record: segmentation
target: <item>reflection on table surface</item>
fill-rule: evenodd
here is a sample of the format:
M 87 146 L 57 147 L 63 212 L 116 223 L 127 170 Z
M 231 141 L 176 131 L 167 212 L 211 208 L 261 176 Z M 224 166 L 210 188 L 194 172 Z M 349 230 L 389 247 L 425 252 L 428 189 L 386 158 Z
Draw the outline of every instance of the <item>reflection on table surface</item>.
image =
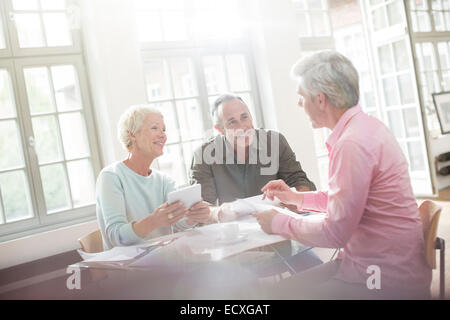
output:
M 311 248 L 292 241 L 286 240 L 278 236 L 270 236 L 263 233 L 252 217 L 238 221 L 240 233 L 246 235 L 240 240 L 238 236 L 236 241 L 221 241 L 220 231 L 225 225 L 211 225 L 195 229 L 170 241 L 170 235 L 164 240 L 166 244 L 147 247 L 145 252 L 134 259 L 120 263 L 79 263 L 73 266 L 81 269 L 81 290 L 72 290 L 72 298 L 95 299 L 256 299 L 265 297 L 260 287 L 263 282 L 273 281 L 296 272 L 298 256 Z

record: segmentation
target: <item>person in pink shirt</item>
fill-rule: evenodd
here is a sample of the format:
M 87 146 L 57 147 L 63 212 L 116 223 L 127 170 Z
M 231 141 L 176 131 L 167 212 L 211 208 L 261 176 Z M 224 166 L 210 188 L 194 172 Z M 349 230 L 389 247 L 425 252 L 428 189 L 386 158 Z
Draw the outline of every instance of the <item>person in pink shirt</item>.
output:
M 293 217 L 271 210 L 254 214 L 265 233 L 278 234 L 310 246 L 328 248 L 342 248 L 337 259 L 296 275 L 281 283 L 273 296 L 284 298 L 313 297 L 328 298 L 428 298 L 430 294 L 431 270 L 426 264 L 422 226 L 408 171 L 408 163 L 393 134 L 381 121 L 363 112 L 359 104 L 359 79 L 357 71 L 349 60 L 338 52 L 326 50 L 316 53 L 302 59 L 293 66 L 292 73 L 298 82 L 299 106 L 304 108 L 314 128 L 328 128 L 333 131 L 325 143 L 329 154 L 328 191 L 300 192 L 292 190 L 281 180 L 271 181 L 262 188 L 263 196 L 273 200 L 275 196 L 284 203 L 297 205 L 298 209 L 318 211 L 325 214 Z

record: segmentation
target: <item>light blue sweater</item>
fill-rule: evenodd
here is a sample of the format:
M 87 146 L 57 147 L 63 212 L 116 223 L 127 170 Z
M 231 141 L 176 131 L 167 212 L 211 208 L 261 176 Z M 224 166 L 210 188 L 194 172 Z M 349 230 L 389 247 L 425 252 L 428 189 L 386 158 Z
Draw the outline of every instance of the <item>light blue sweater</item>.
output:
M 151 214 L 161 205 L 167 201 L 167 196 L 171 191 L 175 190 L 175 181 L 167 175 L 159 171 L 153 169 L 150 175 L 146 177 L 139 175 L 126 166 L 123 162 L 116 162 L 102 170 L 97 178 L 96 193 L 96 211 L 98 223 L 101 230 L 103 240 L 104 250 L 108 250 L 115 246 L 124 246 L 136 244 L 145 240 L 137 235 L 132 228 L 132 222 L 141 220 Z M 152 238 L 167 234 L 172 233 L 172 227 L 160 227 L 151 232 L 145 239 Z M 179 229 L 183 230 L 189 227 L 182 218 L 175 226 Z

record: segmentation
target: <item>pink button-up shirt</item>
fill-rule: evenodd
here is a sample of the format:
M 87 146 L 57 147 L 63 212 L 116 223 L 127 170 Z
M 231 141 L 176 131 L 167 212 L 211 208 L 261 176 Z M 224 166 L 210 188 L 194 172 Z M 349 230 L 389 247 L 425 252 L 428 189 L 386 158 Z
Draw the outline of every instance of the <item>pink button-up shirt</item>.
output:
M 272 222 L 273 232 L 312 246 L 330 248 L 343 248 L 339 256 L 342 262 L 338 271 L 334 278 L 355 283 L 365 283 L 371 274 L 367 269 L 371 264 L 380 267 L 381 288 L 409 288 L 426 289 L 430 287 L 431 271 L 425 260 L 422 226 L 412 189 L 408 171 L 408 165 L 400 147 L 392 133 L 381 121 L 364 113 L 359 105 L 347 110 L 339 120 L 326 143 L 329 154 L 328 191 L 309 192 L 305 194 L 301 209 L 327 212 L 323 215 L 300 217 L 296 219 L 283 214 L 276 214 Z

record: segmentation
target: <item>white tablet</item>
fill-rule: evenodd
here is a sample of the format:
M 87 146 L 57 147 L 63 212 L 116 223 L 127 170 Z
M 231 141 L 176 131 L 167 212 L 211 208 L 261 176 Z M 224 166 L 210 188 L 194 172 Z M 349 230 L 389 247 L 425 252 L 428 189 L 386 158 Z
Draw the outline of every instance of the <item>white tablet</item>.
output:
M 191 186 L 190 186 L 173 191 L 168 194 L 168 204 L 171 204 L 177 201 L 182 201 L 185 207 L 189 208 L 196 203 L 202 200 L 201 197 L 201 186 L 200 184 L 196 184 Z

